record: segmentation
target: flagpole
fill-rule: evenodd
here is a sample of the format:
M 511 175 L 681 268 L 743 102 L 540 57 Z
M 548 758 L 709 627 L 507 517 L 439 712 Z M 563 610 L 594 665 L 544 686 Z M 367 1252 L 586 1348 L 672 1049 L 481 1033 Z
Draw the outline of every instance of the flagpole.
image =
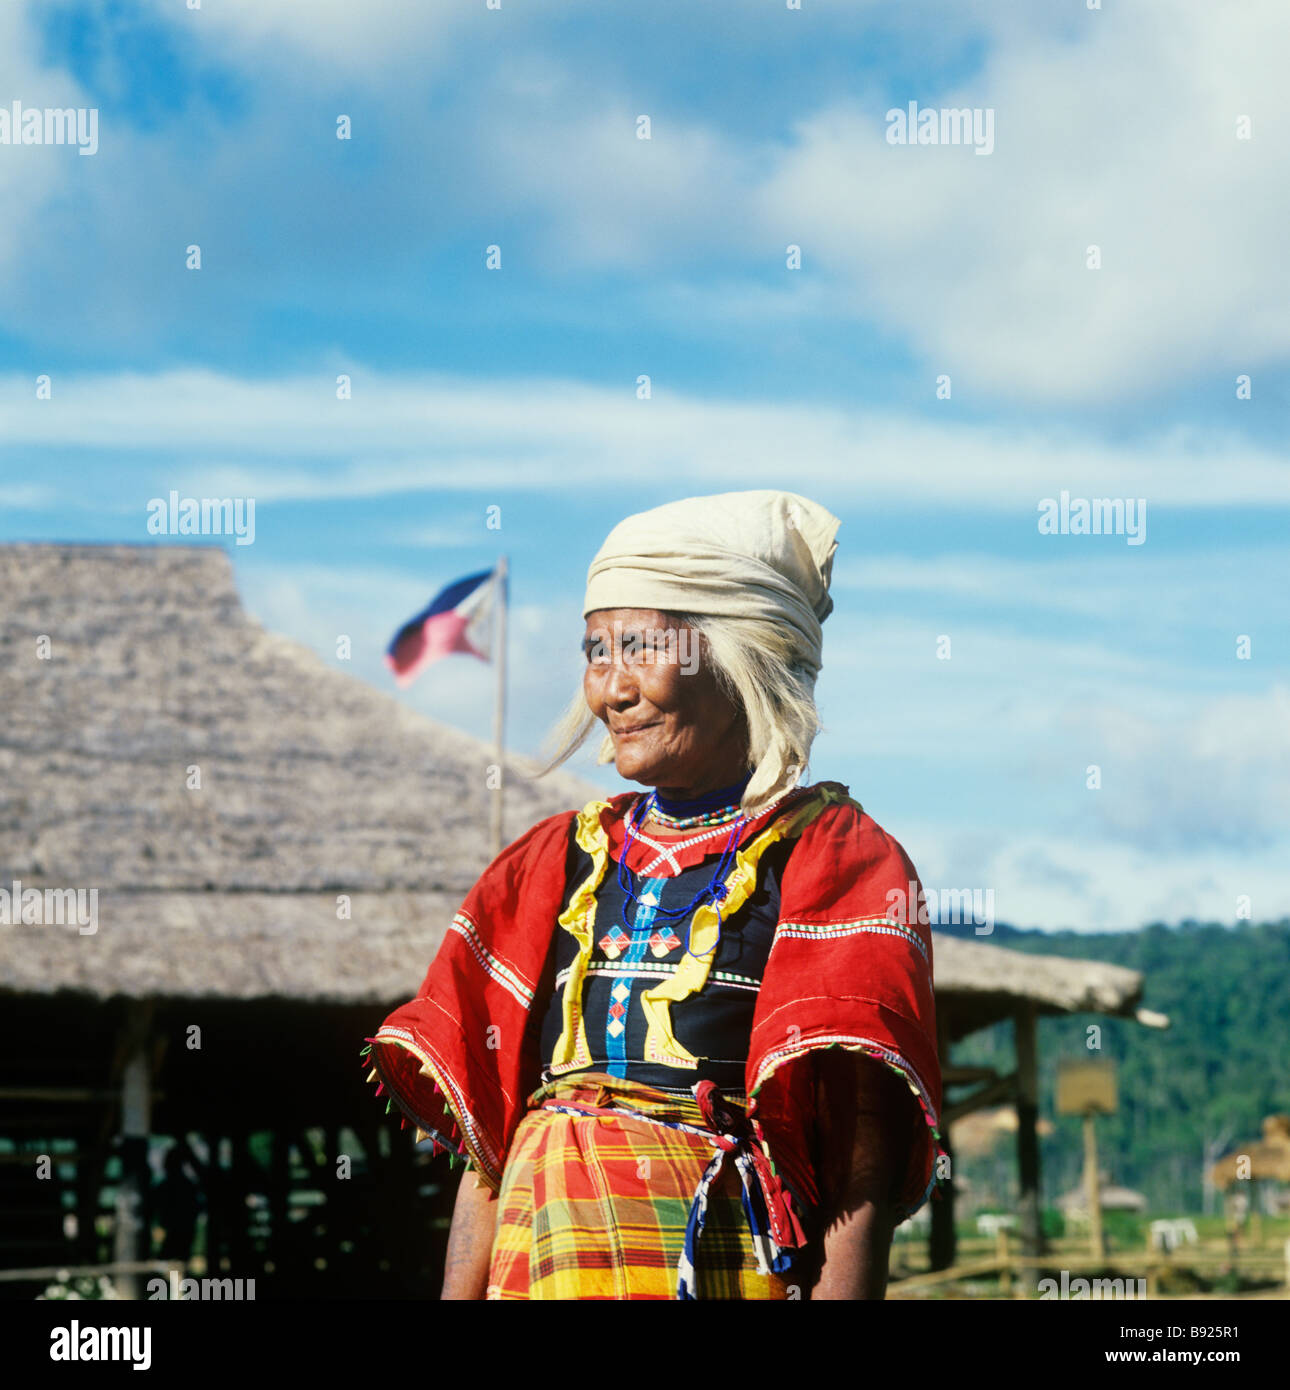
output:
M 504 739 L 506 684 L 508 581 L 508 559 L 503 555 L 500 559 L 495 572 L 496 593 L 495 598 L 494 660 L 496 680 L 494 718 L 494 746 L 498 777 L 491 804 L 491 824 L 490 829 L 491 857 L 496 858 L 503 846 L 503 824 L 502 817 L 505 780 L 504 763 Z

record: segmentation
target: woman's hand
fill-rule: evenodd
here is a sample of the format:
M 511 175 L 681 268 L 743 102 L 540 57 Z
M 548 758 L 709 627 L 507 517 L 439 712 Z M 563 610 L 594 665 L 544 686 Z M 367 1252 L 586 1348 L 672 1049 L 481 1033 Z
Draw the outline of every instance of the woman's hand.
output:
M 486 1294 L 488 1271 L 498 1212 L 496 1195 L 485 1186 L 477 1185 L 475 1171 L 466 1167 L 458 1189 L 448 1240 L 442 1300 L 483 1300 Z
M 881 1299 L 885 1296 L 890 1245 L 896 1222 L 895 1198 L 908 1163 L 915 1118 L 910 1109 L 916 1104 L 907 1087 L 886 1066 L 863 1054 L 832 1048 L 816 1057 L 816 1100 L 818 1121 L 820 1194 L 825 1217 L 821 1270 L 810 1297 L 823 1300 Z

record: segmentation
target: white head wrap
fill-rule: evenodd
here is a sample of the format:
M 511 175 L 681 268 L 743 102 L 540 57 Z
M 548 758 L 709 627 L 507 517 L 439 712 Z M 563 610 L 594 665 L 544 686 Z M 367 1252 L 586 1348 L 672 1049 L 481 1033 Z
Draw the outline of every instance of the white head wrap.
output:
M 790 626 L 796 635 L 799 662 L 813 678 L 822 661 L 822 622 L 834 607 L 828 592 L 839 520 L 819 504 L 797 494 L 773 490 L 754 490 L 683 499 L 629 517 L 615 526 L 589 566 L 583 616 L 601 609 L 632 608 L 710 615 L 767 619 Z

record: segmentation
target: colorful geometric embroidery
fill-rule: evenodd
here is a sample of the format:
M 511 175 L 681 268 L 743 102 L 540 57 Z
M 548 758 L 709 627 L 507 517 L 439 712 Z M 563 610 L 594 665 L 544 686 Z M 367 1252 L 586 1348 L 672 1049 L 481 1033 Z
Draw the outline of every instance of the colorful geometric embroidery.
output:
M 669 954 L 681 945 L 681 941 L 669 927 L 661 931 L 656 931 L 649 937 L 649 946 L 652 953 L 657 959 Z
M 779 817 L 735 854 L 735 867 L 721 886 L 726 890 L 719 900 L 702 903 L 695 911 L 689 923 L 687 948 L 675 976 L 641 992 L 641 1004 L 648 1022 L 644 1048 L 644 1062 L 695 1071 L 700 1060 L 677 1040 L 672 1026 L 671 1007 L 702 991 L 707 980 L 720 939 L 723 917 L 733 917 L 755 892 L 762 855 L 778 841 L 797 837 L 828 805 L 827 794 Z
M 811 924 L 784 922 L 778 926 L 776 935 L 821 940 L 834 939 L 866 932 L 898 936 L 908 941 L 916 947 L 926 961 L 927 957 L 926 946 L 919 933 L 907 926 L 893 921 L 886 917 L 879 916 L 847 922 Z
M 449 927 L 464 938 L 487 975 L 504 988 L 526 1009 L 533 1004 L 533 988 L 518 974 L 485 948 L 479 936 L 476 924 L 466 914 L 458 912 L 453 919 Z
M 615 960 L 627 946 L 632 938 L 621 927 L 615 925 L 597 942 L 600 948 L 610 960 Z
M 616 925 L 601 941 L 613 938 L 614 952 L 612 959 L 621 951 L 625 940 L 630 940 L 623 962 L 623 966 L 632 966 L 642 961 L 649 946 L 657 933 L 651 933 L 661 899 L 664 878 L 652 878 L 644 882 L 637 898 L 630 939 Z M 625 1079 L 627 1063 L 626 1046 L 626 1016 L 631 1004 L 635 980 L 629 975 L 620 979 L 611 992 L 605 1027 L 607 1065 L 606 1070 L 611 1075 Z
M 607 1033 L 616 1039 L 624 1033 L 626 1025 L 624 1021 L 631 992 L 630 986 L 621 981 L 614 987 L 611 996 L 613 1002 L 608 1011 L 610 1019 L 607 1023 Z
M 604 975 L 609 976 L 638 976 L 675 974 L 679 966 L 679 962 L 643 960 L 632 964 L 622 961 L 593 961 L 586 969 L 586 976 Z M 713 970 L 708 973 L 711 982 L 759 992 L 761 986 L 760 980 L 734 972 Z M 572 967 L 566 967 L 555 975 L 554 985 L 557 991 L 567 986 Z

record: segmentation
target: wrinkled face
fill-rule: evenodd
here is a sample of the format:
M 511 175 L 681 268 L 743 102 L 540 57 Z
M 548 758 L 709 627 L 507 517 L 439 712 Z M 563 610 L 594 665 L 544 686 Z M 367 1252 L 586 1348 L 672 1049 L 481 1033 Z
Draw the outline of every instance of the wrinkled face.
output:
M 743 716 L 703 657 L 699 634 L 669 614 L 654 610 L 616 609 L 591 612 L 586 621 L 584 692 L 591 711 L 606 725 L 614 743 L 616 769 L 622 777 L 684 796 L 731 785 L 743 776 L 746 740 Z

